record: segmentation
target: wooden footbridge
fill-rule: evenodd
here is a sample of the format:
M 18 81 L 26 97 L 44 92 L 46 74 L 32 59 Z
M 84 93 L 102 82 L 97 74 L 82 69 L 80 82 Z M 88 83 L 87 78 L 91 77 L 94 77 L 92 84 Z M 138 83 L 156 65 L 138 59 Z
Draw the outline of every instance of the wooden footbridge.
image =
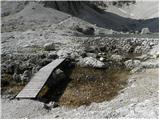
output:
M 61 64 L 63 63 L 65 59 L 57 59 L 53 61 L 39 70 L 32 78 L 30 81 L 24 88 L 16 97 L 17 98 L 36 98 L 39 93 L 49 78 L 54 70 Z

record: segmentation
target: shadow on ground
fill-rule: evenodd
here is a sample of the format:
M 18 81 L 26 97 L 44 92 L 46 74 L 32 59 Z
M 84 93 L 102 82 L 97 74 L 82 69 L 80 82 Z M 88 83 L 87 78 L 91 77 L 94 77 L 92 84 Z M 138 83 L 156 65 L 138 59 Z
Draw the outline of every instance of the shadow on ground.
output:
M 158 32 L 159 30 L 159 18 L 143 19 L 138 20 L 136 19 L 126 18 L 113 13 L 107 12 L 102 9 L 96 7 L 96 9 L 95 10 L 95 6 L 90 6 L 87 2 L 77 1 L 69 1 L 71 2 L 65 1 L 57 1 L 59 2 L 51 1 L 47 1 L 44 3 L 45 7 L 49 7 L 72 15 L 79 18 L 92 24 L 96 24 L 96 26 L 101 27 L 108 29 L 112 29 L 116 31 L 126 31 L 124 32 L 131 31 L 141 31 L 141 29 L 146 27 L 149 28 L 151 32 Z M 66 6 L 62 6 L 65 4 L 66 4 Z

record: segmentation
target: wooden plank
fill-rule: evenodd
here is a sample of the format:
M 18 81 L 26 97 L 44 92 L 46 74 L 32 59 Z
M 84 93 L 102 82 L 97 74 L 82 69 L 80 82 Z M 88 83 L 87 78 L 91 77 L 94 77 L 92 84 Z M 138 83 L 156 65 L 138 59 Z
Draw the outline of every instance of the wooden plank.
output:
M 53 61 L 39 70 L 32 78 L 30 81 L 23 89 L 16 97 L 17 98 L 35 98 L 43 87 L 53 71 L 54 70 L 66 59 L 57 59 Z

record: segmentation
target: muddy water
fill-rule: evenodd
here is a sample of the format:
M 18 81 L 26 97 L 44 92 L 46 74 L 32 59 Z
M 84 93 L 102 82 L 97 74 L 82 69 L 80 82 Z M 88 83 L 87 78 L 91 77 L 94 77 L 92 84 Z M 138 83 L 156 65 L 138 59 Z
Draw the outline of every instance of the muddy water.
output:
M 107 70 L 103 69 L 86 68 L 78 67 L 80 66 L 75 66 L 75 67 L 62 69 L 67 76 L 69 77 L 65 79 L 65 80 L 54 86 L 53 85 L 53 89 L 50 89 L 47 94 L 46 93 L 43 97 L 50 101 L 50 100 L 57 101 L 60 106 L 64 106 L 77 107 L 83 105 L 88 105 L 93 102 L 102 102 L 108 100 L 108 101 L 112 99 L 119 94 L 119 91 L 126 87 L 129 74 L 129 72 L 124 69 L 112 68 Z M 24 86 L 19 85 L 15 83 L 13 83 L 6 87 L 3 87 L 2 91 L 5 91 L 10 90 L 10 93 L 14 94 L 18 94 L 18 93 Z
M 68 84 L 62 95 L 59 99 L 58 101 L 59 105 L 73 106 L 88 105 L 93 102 L 101 102 L 107 100 L 109 100 L 108 101 L 112 99 L 116 96 L 118 95 L 119 91 L 123 89 L 127 85 L 128 73 L 126 70 L 118 70 L 114 69 L 110 70 L 103 70 L 91 68 L 82 68 L 78 66 L 76 66 L 72 71 L 72 72 L 69 77 L 71 80 Z

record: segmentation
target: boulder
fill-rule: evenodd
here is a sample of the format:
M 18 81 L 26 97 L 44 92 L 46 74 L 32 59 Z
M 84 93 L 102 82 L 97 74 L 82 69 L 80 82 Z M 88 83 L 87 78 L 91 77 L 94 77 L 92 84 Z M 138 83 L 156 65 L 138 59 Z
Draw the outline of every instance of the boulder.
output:
M 101 68 L 106 68 L 106 65 L 102 62 L 92 57 L 84 57 L 86 58 L 81 58 L 78 63 L 78 65 L 80 65 L 82 67 L 88 67 Z
M 61 81 L 65 79 L 66 77 L 64 73 L 61 69 L 59 69 L 55 70 L 52 74 L 52 77 L 51 78 L 48 82 L 48 84 L 49 82 L 48 87 L 52 87 L 55 83 L 56 84 Z
M 140 60 L 128 60 L 124 62 L 125 65 L 127 69 L 131 70 L 137 67 L 141 67 L 141 63 Z
M 48 51 L 55 50 L 55 46 L 54 43 L 50 42 L 52 43 L 47 43 L 43 45 L 45 46 L 43 46 L 46 51 Z
M 77 26 L 76 29 L 77 31 L 87 35 L 94 35 L 95 29 L 94 28 L 89 26 L 85 26 L 81 27 Z
M 61 69 L 57 69 L 54 73 L 53 75 L 56 75 L 56 79 L 58 76 L 60 80 L 61 79 L 65 78 L 65 74 L 64 73 Z
M 149 34 L 150 32 L 149 28 L 142 28 L 141 33 L 142 34 Z
M 87 35 L 94 35 L 95 30 L 94 29 L 93 27 L 85 27 L 87 28 L 83 28 L 83 33 Z

